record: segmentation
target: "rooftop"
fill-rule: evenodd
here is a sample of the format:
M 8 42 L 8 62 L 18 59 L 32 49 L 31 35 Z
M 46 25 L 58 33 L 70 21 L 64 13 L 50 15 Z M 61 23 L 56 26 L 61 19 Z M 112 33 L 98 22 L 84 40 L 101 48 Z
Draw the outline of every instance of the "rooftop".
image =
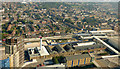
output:
M 85 43 L 76 43 L 79 45 L 73 47 L 81 46 L 85 46 L 97 44 L 94 42 L 87 42 Z
M 50 55 L 52 52 L 51 48 L 49 46 L 45 46 L 45 47 L 47 50 Z
M 31 57 L 40 56 L 49 55 L 49 54 L 45 47 L 43 45 L 41 50 L 40 51 L 40 47 L 28 48 L 28 52 Z
M 66 59 L 69 60 L 73 60 L 86 58 L 90 57 L 90 55 L 88 54 L 81 54 L 83 55 L 78 55 L 66 56 Z
M 84 45 L 83 43 L 83 46 L 79 46 L 77 45 L 73 46 L 75 50 L 79 51 L 80 50 L 85 50 L 98 48 L 104 48 L 106 46 L 100 43 L 95 43 L 97 44 L 89 45 Z
M 101 33 L 105 32 L 103 33 L 112 32 L 116 32 L 113 30 L 101 30 L 99 31 L 89 31 L 92 33 L 98 33 L 103 32 Z
M 20 37 L 18 37 L 7 37 L 7 39 L 16 39 Z
M 61 45 L 57 45 L 52 49 L 54 50 L 58 52 L 58 53 L 62 53 L 66 52 L 63 47 L 59 46 Z

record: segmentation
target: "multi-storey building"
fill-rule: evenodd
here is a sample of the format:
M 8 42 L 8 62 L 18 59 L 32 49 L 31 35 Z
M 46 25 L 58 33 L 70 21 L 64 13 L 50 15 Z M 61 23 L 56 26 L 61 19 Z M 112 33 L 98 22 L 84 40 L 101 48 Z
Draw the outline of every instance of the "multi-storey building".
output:
M 20 37 L 10 37 L 6 39 L 6 42 L 5 53 L 9 55 L 10 61 L 10 67 L 19 67 L 24 64 L 24 42 L 22 38 Z

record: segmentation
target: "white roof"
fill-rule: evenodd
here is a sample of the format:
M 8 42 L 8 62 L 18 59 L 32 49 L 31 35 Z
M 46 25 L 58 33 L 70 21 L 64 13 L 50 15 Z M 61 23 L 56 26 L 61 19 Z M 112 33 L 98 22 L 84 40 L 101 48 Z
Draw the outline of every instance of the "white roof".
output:
M 80 46 L 86 46 L 95 44 L 95 42 L 87 42 L 85 43 L 77 43 L 79 47 Z M 76 47 L 78 46 L 73 46 Z
M 111 55 L 109 56 L 102 56 L 102 58 L 110 58 L 115 57 L 119 57 L 119 55 Z
M 49 55 L 48 51 L 46 49 L 43 45 L 41 50 L 40 51 L 40 47 L 37 47 L 41 56 Z
M 41 51 L 39 46 L 38 48 L 37 46 L 38 51 L 39 51 L 40 56 L 42 56 L 49 55 L 49 54 L 45 47 L 43 45 Z M 35 47 L 31 48 L 28 48 L 28 51 L 30 49 L 34 50 L 34 48 L 35 48 L 37 47 Z M 35 54 L 34 53 L 34 55 L 35 55 Z
M 102 30 L 98 31 L 89 31 L 92 33 L 97 33 L 95 32 L 99 33 L 100 32 L 105 32 L 103 33 L 107 32 L 105 33 L 110 32 L 116 32 L 113 30 Z
M 56 65 L 52 65 L 44 66 L 45 67 L 65 67 L 65 65 L 63 64 L 54 64 Z

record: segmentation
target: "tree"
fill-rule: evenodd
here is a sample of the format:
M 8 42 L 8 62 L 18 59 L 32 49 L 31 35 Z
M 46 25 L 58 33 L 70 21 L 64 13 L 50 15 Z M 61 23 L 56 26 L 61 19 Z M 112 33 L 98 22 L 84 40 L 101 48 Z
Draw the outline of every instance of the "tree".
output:
M 59 63 L 56 57 L 53 57 L 52 60 L 55 64 L 58 64 Z
M 61 64 L 62 63 L 66 62 L 65 57 L 63 56 L 59 56 L 59 60 Z

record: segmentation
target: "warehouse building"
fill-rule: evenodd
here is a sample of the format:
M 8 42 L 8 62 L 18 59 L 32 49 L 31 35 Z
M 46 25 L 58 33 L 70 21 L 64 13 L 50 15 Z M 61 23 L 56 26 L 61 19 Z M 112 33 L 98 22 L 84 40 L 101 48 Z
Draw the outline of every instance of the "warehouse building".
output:
M 119 38 L 120 37 L 113 37 L 109 38 L 108 42 L 117 50 L 120 52 L 120 46 L 119 41 L 120 43 Z
M 68 45 L 67 45 L 63 48 L 68 52 L 74 52 L 76 50 L 73 50 L 72 46 Z
M 44 47 L 44 51 L 43 49 L 40 50 L 43 51 L 42 53 L 38 52 L 35 56 L 35 53 L 33 53 L 35 52 L 31 53 L 29 51 L 30 59 L 45 58 L 50 58 L 50 57 L 63 55 L 66 56 L 67 55 L 68 56 L 76 54 L 81 54 L 87 52 L 94 52 L 101 51 L 106 49 L 106 46 L 105 46 L 100 42 L 93 39 L 89 41 L 84 41 L 78 42 L 80 41 L 76 42 L 73 42 L 69 44 L 67 44 L 64 46 L 60 46 L 60 44 L 56 44 L 56 45 L 49 47 L 51 46 L 46 46 L 42 46 L 42 49 Z M 44 54 L 46 51 L 46 55 Z M 38 50 L 40 51 L 39 48 Z M 34 51 L 34 49 L 32 50 Z M 42 55 L 43 54 L 45 55 Z
M 66 52 L 63 47 L 59 46 L 61 45 L 56 45 L 53 49 L 53 51 L 57 51 L 59 53 L 65 53 Z
M 78 45 L 74 45 L 73 48 L 77 51 L 86 50 L 99 48 L 104 48 L 105 46 L 103 44 L 94 42 L 88 42 L 84 43 L 78 43 Z
M 92 61 L 92 59 L 89 54 L 83 54 L 81 55 L 77 55 L 67 56 L 65 57 L 67 61 L 66 62 L 66 66 L 69 67 L 77 66 L 91 63 Z
M 45 47 L 49 54 L 52 54 L 53 52 L 49 46 L 45 46 Z
M 43 45 L 40 50 L 40 47 L 28 48 L 28 53 L 31 61 L 32 58 L 36 58 L 36 57 L 49 55 L 49 54 L 45 47 Z

